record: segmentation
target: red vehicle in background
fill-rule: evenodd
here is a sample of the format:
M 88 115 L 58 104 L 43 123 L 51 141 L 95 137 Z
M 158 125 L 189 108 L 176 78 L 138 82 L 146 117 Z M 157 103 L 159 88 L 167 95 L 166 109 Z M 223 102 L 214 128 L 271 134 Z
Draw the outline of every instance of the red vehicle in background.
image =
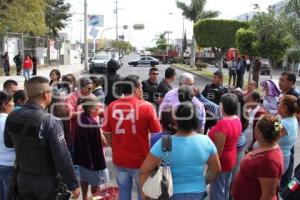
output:
M 227 53 L 227 61 L 228 61 L 232 60 L 232 58 L 236 58 L 241 56 L 237 49 L 233 48 L 230 48 Z
M 175 58 L 179 56 L 179 53 L 175 50 L 157 50 L 152 53 L 152 56 L 158 59 L 162 62 L 164 63 L 168 63 L 172 58 Z

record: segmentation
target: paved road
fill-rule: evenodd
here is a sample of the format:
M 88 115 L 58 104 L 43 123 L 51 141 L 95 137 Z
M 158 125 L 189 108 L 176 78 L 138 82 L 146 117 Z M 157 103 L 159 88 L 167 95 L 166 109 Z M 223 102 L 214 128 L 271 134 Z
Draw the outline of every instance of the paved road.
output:
M 128 57 L 125 57 L 123 63 L 124 61 L 124 64 L 118 72 L 120 74 L 123 76 L 132 75 L 137 75 L 140 77 L 141 81 L 148 79 L 148 75 L 150 67 L 151 66 L 138 66 L 136 67 L 132 66 L 128 66 L 127 64 L 129 60 L 133 60 L 137 58 L 138 58 L 138 56 L 133 54 Z M 198 87 L 203 88 L 207 83 L 207 79 L 205 79 L 201 77 L 195 77 L 195 86 Z M 171 66 L 169 65 L 164 65 L 160 64 L 162 65 L 156 66 L 159 70 L 159 81 L 164 78 L 164 70 Z M 176 69 L 176 71 L 177 75 L 181 74 L 185 71 L 178 69 Z M 177 80 L 171 85 L 174 87 L 178 87 L 178 80 Z

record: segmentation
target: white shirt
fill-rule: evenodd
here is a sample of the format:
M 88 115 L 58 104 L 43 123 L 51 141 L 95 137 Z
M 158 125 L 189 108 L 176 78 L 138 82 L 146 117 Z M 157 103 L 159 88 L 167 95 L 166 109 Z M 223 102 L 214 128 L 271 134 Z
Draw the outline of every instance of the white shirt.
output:
M 249 110 L 249 116 L 248 125 L 245 131 L 244 131 L 246 138 L 246 148 L 249 148 L 253 141 L 253 133 L 254 135 L 253 131 L 254 119 L 257 112 L 258 112 L 260 108 L 259 104 L 257 107 L 251 110 Z
M 15 156 L 15 152 L 14 148 L 7 148 L 4 143 L 4 130 L 6 121 L 8 114 L 4 113 L 0 113 L 0 165 L 3 166 L 14 166 Z

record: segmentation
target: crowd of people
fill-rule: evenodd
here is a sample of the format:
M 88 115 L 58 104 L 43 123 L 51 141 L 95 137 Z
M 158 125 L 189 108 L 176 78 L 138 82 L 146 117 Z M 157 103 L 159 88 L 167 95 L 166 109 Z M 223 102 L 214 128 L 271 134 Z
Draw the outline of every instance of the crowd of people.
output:
M 37 74 L 37 59 L 35 55 L 31 56 L 30 55 L 26 55 L 23 60 L 21 53 L 19 52 L 18 54 L 14 56 L 13 60 L 16 66 L 16 75 L 21 75 L 21 71 L 25 79 L 25 81 L 29 80 L 31 76 L 33 76 Z M 8 76 L 12 75 L 11 74 L 11 69 L 9 56 L 7 51 L 6 53 L 5 51 L 4 55 L 1 55 L 1 66 L 3 66 L 5 75 Z
M 15 185 L 22 200 L 45 200 L 56 199 L 58 195 L 64 194 L 58 186 L 63 182 L 74 198 L 79 198 L 81 187 L 82 199 L 88 200 L 88 189 L 91 185 L 91 194 L 98 194 L 101 185 L 108 183 L 110 179 L 107 167 L 105 150 L 110 145 L 112 152 L 112 160 L 119 190 L 119 200 L 132 200 L 133 183 L 137 185 L 138 199 L 147 199 L 142 190 L 143 183 L 163 161 L 162 136 L 171 134 L 172 150 L 169 163 L 173 181 L 173 195 L 168 199 L 179 200 L 200 200 L 209 195 L 211 200 L 253 200 L 257 199 L 270 200 L 278 199 L 283 194 L 292 178 L 294 169 L 294 147 L 298 134 L 298 123 L 300 107 L 299 92 L 295 87 L 296 77 L 293 73 L 282 73 L 278 84 L 271 80 L 260 83 L 264 93 L 260 95 L 257 90 L 258 84 L 254 81 L 249 82 L 245 90 L 238 88 L 231 88 L 223 85 L 223 72 L 216 71 L 211 82 L 201 91 L 194 86 L 194 76 L 188 73 L 182 73 L 177 77 L 175 69 L 171 67 L 166 69 L 164 79 L 158 82 L 159 69 L 150 67 L 148 80 L 141 80 L 135 75 L 121 77 L 117 72 L 120 66 L 112 59 L 108 64 L 108 73 L 100 77 L 96 76 L 84 77 L 77 80 L 72 74 L 63 75 L 56 69 L 50 72 L 49 79 L 39 76 L 32 77 L 26 81 L 25 90 L 18 90 L 18 84 L 13 80 L 6 81 L 0 94 L 0 199 L 6 200 L 14 191 L 11 186 Z M 176 79 L 179 83 L 178 87 L 171 87 Z

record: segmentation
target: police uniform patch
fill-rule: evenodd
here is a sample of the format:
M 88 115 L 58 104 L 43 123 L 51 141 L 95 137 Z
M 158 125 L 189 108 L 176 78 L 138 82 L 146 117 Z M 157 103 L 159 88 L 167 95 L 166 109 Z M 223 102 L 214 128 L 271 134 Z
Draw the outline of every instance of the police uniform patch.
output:
M 57 138 L 60 144 L 61 143 L 65 142 L 64 134 L 65 133 L 61 132 L 57 135 Z

